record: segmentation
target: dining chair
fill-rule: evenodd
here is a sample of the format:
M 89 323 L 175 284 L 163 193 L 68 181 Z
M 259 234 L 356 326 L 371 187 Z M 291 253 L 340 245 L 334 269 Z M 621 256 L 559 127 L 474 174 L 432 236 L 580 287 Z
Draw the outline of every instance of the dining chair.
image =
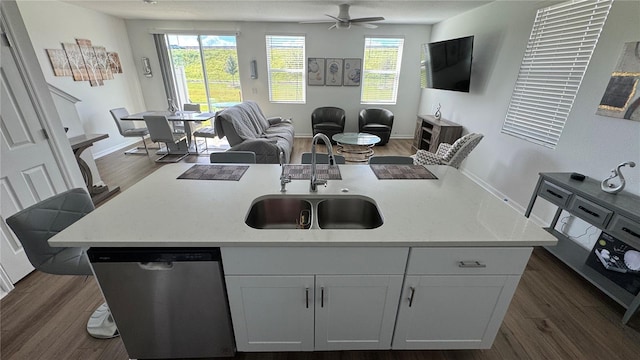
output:
M 188 151 L 176 154 L 171 152 L 171 148 L 169 144 L 175 145 L 186 139 L 186 134 L 177 134 L 173 132 L 165 115 L 144 115 L 144 120 L 147 126 L 151 140 L 155 142 L 161 142 L 165 144 L 166 148 L 166 154 L 155 160 L 157 162 L 178 162 L 188 155 Z
M 171 124 L 172 128 L 175 133 L 184 133 L 186 128 L 184 122 L 182 121 L 172 121 Z M 183 103 L 183 110 L 186 111 L 195 111 L 200 112 L 200 104 L 185 103 L 184 105 Z
M 470 133 L 455 141 L 453 144 L 441 143 L 438 148 L 435 154 L 425 150 L 419 150 L 412 156 L 415 160 L 415 164 L 426 165 L 447 165 L 455 168 L 459 168 L 462 162 L 478 144 L 482 140 L 483 136 L 482 134 L 474 133 Z
M 326 153 L 316 153 L 316 164 L 329 164 L 328 154 Z M 312 154 L 313 153 L 309 152 L 302 153 L 301 162 L 303 164 L 311 164 L 312 160 Z M 334 155 L 335 164 L 345 164 L 345 157 L 341 155 Z
M 215 138 L 216 134 L 213 126 L 202 127 L 202 122 L 198 121 L 193 123 L 199 127 L 192 133 L 193 140 L 195 147 L 196 152 L 198 152 L 197 141 L 197 137 L 204 138 L 205 142 L 205 149 L 202 150 L 208 150 L 208 143 L 207 138 Z M 195 111 L 200 112 L 201 110 L 200 104 L 184 104 L 184 111 Z
M 210 154 L 210 163 L 232 163 L 255 164 L 256 162 L 256 156 L 255 152 L 247 151 L 227 151 L 223 152 L 215 152 Z
M 48 243 L 49 239 L 94 210 L 94 205 L 91 198 L 85 189 L 75 188 L 50 197 L 18 212 L 6 219 L 6 223 L 13 231 L 20 242 L 28 259 L 34 268 L 45 273 L 57 275 L 74 275 L 89 276 L 93 274 L 85 248 L 77 247 L 51 247 Z M 92 337 L 104 339 L 111 338 L 118 336 L 118 331 L 106 301 L 96 309 L 87 322 L 87 331 Z
M 170 124 L 172 128 L 174 133 L 179 134 L 184 134 L 187 136 L 187 140 L 190 146 L 192 141 L 196 142 L 192 134 L 196 128 L 201 127 L 202 121 L 193 121 L 189 122 L 181 121 L 171 121 Z M 187 111 L 200 112 L 200 104 L 189 103 L 185 103 L 183 106 L 183 111 Z M 197 143 L 195 143 L 195 148 L 197 153 Z
M 412 157 L 408 156 L 403 156 L 385 155 L 383 156 L 372 156 L 368 161 L 369 164 L 385 164 L 406 165 L 413 165 L 414 161 Z
M 140 137 L 142 140 L 146 154 L 146 155 L 150 155 L 146 144 L 145 137 L 150 134 L 146 127 L 136 128 L 134 122 L 120 119 L 130 114 L 125 108 L 117 108 L 109 110 L 117 126 L 119 133 L 124 137 Z M 125 154 L 145 154 L 136 150 L 140 150 L 143 148 L 138 147 L 136 148 L 125 151 Z

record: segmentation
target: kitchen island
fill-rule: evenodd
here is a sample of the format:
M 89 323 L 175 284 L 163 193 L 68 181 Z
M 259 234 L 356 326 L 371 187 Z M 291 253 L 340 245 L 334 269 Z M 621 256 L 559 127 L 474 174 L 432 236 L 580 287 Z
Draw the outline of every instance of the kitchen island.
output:
M 128 247 L 220 247 L 237 350 L 242 351 L 344 350 L 355 349 L 457 349 L 490 348 L 534 246 L 555 245 L 557 239 L 464 176 L 456 169 L 444 166 L 427 166 L 439 179 L 427 180 L 379 180 L 368 165 L 340 165 L 341 180 L 331 180 L 315 194 L 309 194 L 309 180 L 292 180 L 283 196 L 316 198 L 361 197 L 373 199 L 382 215 L 382 226 L 370 229 L 258 229 L 245 225 L 245 218 L 254 200 L 266 195 L 281 196 L 279 180 L 281 169 L 278 165 L 252 164 L 239 181 L 176 179 L 193 164 L 166 165 L 50 240 L 51 246 Z

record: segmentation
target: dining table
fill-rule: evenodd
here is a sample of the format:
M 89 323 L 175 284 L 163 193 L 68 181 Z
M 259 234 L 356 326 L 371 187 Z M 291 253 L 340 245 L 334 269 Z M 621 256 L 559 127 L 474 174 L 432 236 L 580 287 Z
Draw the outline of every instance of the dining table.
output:
M 195 122 L 201 122 L 210 120 L 214 118 L 216 113 L 212 112 L 182 111 L 177 111 L 173 112 L 168 110 L 158 111 L 151 110 L 132 114 L 120 118 L 121 120 L 138 121 L 143 121 L 145 115 L 162 115 L 166 117 L 169 122 L 183 122 L 185 134 L 187 138 L 186 149 L 179 145 L 168 144 L 171 150 L 170 153 L 184 153 L 185 151 L 191 154 L 198 154 L 192 136 L 192 128 L 191 124 Z

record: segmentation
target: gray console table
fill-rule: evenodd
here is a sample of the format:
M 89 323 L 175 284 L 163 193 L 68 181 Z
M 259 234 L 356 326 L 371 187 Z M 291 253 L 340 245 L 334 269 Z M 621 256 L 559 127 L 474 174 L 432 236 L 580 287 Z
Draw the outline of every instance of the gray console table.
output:
M 600 181 L 595 180 L 588 177 L 582 181 L 575 180 L 570 178 L 571 173 L 540 173 L 539 179 L 524 216 L 529 217 L 537 197 L 541 197 L 557 206 L 557 210 L 549 228 L 544 228 L 558 239 L 557 245 L 544 247 L 551 253 L 620 304 L 627 309 L 621 321 L 626 324 L 640 306 L 640 294 L 635 296 L 607 277 L 585 263 L 591 252 L 554 229 L 563 210 L 584 220 L 624 243 L 640 251 L 640 197 L 627 192 L 621 192 L 615 195 L 603 192 L 600 187 Z

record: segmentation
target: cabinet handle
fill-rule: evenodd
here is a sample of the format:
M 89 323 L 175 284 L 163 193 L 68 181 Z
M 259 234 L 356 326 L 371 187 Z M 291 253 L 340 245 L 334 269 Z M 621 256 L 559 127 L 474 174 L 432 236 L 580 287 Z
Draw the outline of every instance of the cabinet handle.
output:
M 546 190 L 547 192 L 552 195 L 558 198 L 562 199 L 563 197 L 562 195 L 555 192 L 551 190 L 547 189 Z
M 484 264 L 478 261 L 459 261 L 458 263 L 458 267 L 463 268 L 486 268 L 486 264 Z
M 626 232 L 635 237 L 640 238 L 640 234 L 637 233 L 626 227 L 624 227 L 621 229 L 625 232 Z
M 409 302 L 409 307 L 412 307 L 412 305 L 415 293 L 415 288 L 413 287 L 409 287 L 410 293 L 408 300 Z
M 306 306 L 307 310 L 309 307 L 309 288 L 307 288 L 309 287 L 305 288 Z
M 578 206 L 579 209 L 595 217 L 600 217 L 600 215 L 595 212 L 592 211 L 582 206 Z
M 321 287 L 321 308 L 324 307 L 324 287 Z

